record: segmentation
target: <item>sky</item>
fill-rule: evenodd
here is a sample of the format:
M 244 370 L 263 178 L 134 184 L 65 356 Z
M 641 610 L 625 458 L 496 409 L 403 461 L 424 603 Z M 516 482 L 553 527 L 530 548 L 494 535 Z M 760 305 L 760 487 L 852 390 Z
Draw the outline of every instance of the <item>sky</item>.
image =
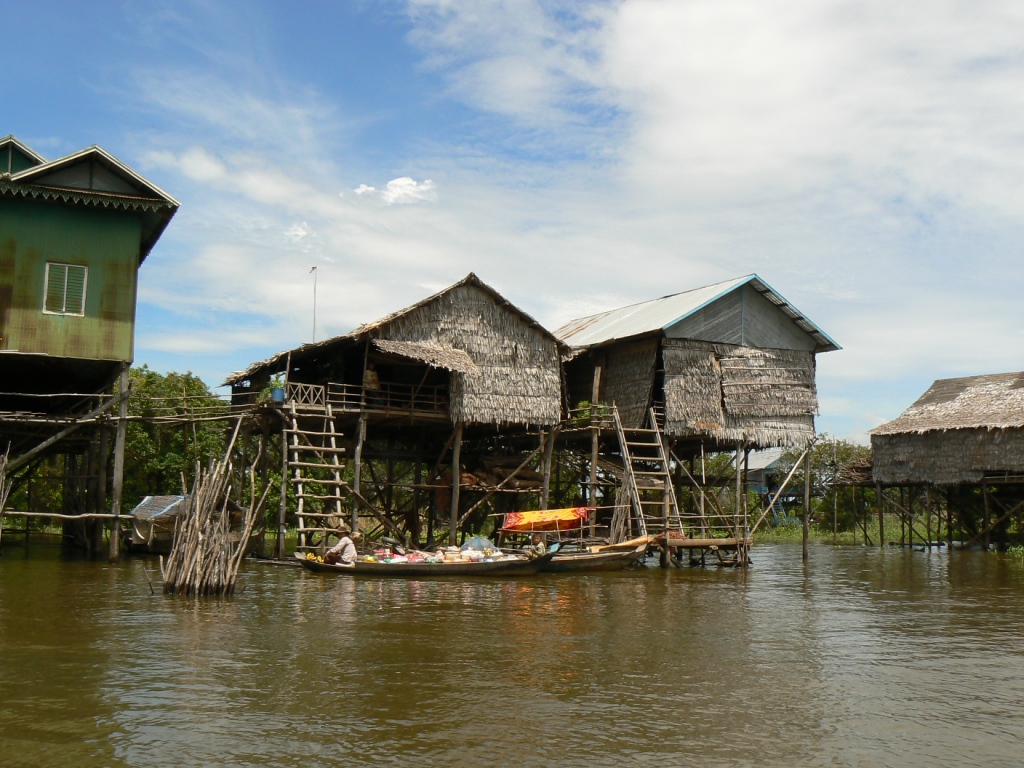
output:
M 844 348 L 818 357 L 819 430 L 863 443 L 866 430 L 897 416 L 937 378 L 1024 369 L 1024 3 L 977 0 L 675 0 L 363 0 L 260 2 L 98 0 L 7 4 L 0 134 L 12 133 L 49 160 L 96 143 L 180 200 L 180 210 L 140 271 L 136 362 L 161 371 L 192 371 L 211 384 L 279 350 L 338 334 L 419 300 L 472 272 L 552 330 L 572 318 L 757 272 Z

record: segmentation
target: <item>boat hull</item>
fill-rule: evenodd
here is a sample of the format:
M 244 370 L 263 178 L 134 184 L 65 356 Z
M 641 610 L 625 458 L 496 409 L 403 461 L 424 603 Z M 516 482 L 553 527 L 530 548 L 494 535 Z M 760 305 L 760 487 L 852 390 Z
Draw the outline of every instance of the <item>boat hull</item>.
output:
M 621 570 L 633 565 L 642 559 L 646 551 L 646 543 L 628 551 L 556 553 L 554 557 L 542 567 L 542 571 L 549 572 L 610 571 Z
M 312 572 L 385 577 L 412 577 L 493 576 L 524 576 L 536 574 L 550 561 L 554 552 L 532 560 L 522 560 L 467 563 L 389 563 L 357 561 L 351 565 L 330 564 L 309 560 L 297 553 L 296 557 L 304 568 Z

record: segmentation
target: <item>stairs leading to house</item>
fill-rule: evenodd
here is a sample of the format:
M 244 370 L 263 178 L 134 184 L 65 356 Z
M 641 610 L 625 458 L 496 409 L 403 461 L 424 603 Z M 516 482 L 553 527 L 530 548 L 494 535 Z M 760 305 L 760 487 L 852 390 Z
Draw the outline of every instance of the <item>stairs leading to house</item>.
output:
M 335 424 L 331 404 L 326 404 L 322 410 L 298 409 L 291 403 L 288 413 L 288 425 L 285 431 L 288 454 L 288 479 L 297 500 L 298 542 L 296 551 L 324 550 L 327 546 L 327 540 L 345 520 L 342 490 L 348 487 L 343 478 L 345 466 L 342 460 L 346 450 L 338 444 L 343 435 L 335 431 Z

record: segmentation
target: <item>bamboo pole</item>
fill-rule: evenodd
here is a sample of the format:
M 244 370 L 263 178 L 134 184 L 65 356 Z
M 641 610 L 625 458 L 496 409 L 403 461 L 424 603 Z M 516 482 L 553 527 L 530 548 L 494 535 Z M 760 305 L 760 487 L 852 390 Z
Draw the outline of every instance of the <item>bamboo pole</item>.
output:
M 885 533 L 884 532 L 884 513 L 883 490 L 880 482 L 876 480 L 875 484 L 876 496 L 876 502 L 878 514 L 879 536 L 879 547 L 884 548 Z

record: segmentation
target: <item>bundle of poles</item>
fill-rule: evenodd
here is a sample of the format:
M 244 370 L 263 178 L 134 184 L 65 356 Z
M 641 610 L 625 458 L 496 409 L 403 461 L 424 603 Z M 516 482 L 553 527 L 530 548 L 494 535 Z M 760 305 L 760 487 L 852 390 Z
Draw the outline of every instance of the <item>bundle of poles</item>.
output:
M 198 467 L 191 493 L 186 494 L 186 510 L 178 520 L 170 553 L 165 564 L 161 557 L 161 573 L 166 594 L 211 596 L 233 594 L 240 565 L 246 551 L 251 534 L 262 512 L 270 487 L 268 483 L 257 501 L 256 494 L 256 469 L 260 456 L 248 470 L 250 495 L 248 507 L 244 512 L 236 540 L 232 542 L 229 507 L 231 494 L 232 466 L 230 458 L 241 423 L 240 418 L 224 456 L 205 471 Z
M 2 455 L 0 453 L 0 535 L 2 537 L 3 515 L 7 502 L 11 486 L 7 476 L 7 467 L 10 448 L 9 444 Z

